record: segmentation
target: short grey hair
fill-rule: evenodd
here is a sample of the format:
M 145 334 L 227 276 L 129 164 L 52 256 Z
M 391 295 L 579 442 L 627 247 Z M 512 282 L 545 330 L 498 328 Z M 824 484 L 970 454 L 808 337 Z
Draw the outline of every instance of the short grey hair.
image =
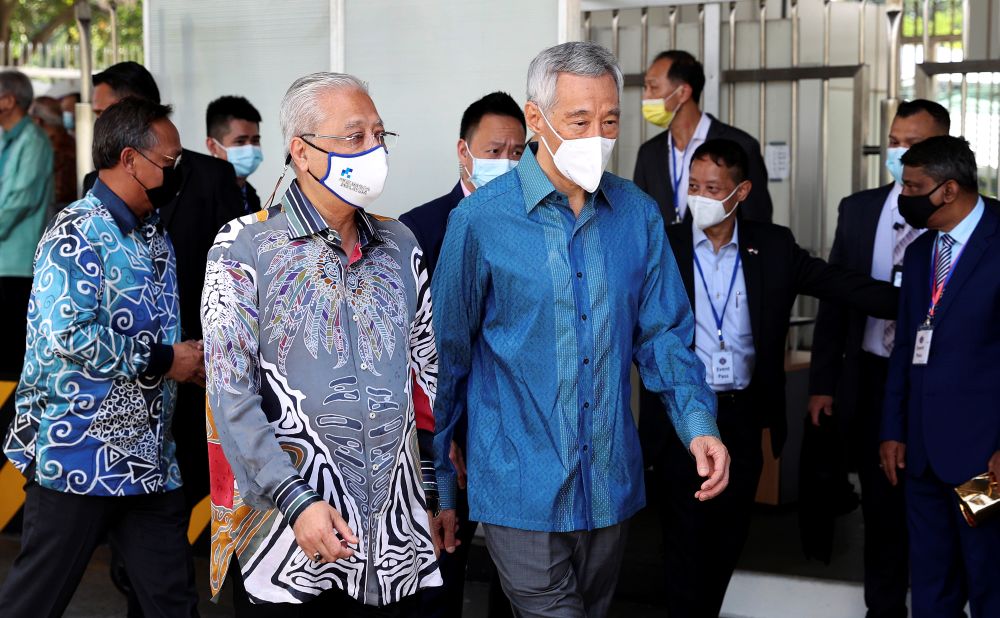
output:
M 368 94 L 367 84 L 352 75 L 328 72 L 317 72 L 295 80 L 283 97 L 280 110 L 280 123 L 286 155 L 288 154 L 292 139 L 301 135 L 315 132 L 324 119 L 324 114 L 318 100 L 329 92 L 339 90 L 357 90 Z
M 600 77 L 608 74 L 614 78 L 620 99 L 622 94 L 624 78 L 615 56 L 607 49 L 593 42 L 568 42 L 545 49 L 534 58 L 529 66 L 527 80 L 527 100 L 535 103 L 544 111 L 550 110 L 556 103 L 556 90 L 558 75 L 564 73 L 588 77 Z
M 8 70 L 4 71 L 0 71 L 0 96 L 11 95 L 14 97 L 16 104 L 23 112 L 27 113 L 33 101 L 34 96 L 33 89 L 30 79 L 22 72 L 15 70 Z

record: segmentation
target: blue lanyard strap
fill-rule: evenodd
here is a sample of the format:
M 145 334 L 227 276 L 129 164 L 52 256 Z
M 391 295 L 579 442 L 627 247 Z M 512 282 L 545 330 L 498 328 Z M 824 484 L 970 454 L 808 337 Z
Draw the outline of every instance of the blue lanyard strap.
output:
M 682 220 L 679 201 L 679 190 L 683 174 L 683 170 L 679 169 L 676 157 L 676 151 L 671 133 L 668 137 L 668 143 L 671 154 L 671 166 L 670 173 L 673 192 L 673 199 L 676 221 L 678 222 Z M 682 165 L 686 159 L 687 146 L 682 153 Z
M 721 312 L 717 311 L 715 306 L 696 252 L 694 254 L 694 262 L 698 271 L 716 323 L 718 336 L 720 345 L 720 349 L 725 350 L 725 345 L 722 327 L 724 315 L 734 288 L 741 261 L 741 256 L 737 247 L 736 257 L 730 282 L 729 287 Z

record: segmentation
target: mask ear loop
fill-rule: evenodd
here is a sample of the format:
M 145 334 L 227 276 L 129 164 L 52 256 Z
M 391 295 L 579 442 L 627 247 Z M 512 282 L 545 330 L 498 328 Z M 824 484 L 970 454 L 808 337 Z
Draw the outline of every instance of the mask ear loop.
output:
M 277 191 L 286 174 L 291 161 L 291 154 L 289 153 L 286 157 L 282 171 L 264 208 L 265 211 L 270 208 Z

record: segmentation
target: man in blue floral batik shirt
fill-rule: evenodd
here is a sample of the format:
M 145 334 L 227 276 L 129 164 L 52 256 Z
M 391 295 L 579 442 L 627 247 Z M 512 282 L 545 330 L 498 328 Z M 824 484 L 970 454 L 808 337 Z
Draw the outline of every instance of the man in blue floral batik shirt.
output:
M 204 376 L 200 341 L 181 341 L 173 248 L 159 226 L 157 208 L 175 195 L 179 181 L 175 169 L 181 150 L 178 132 L 168 117 L 171 108 L 147 101 L 128 99 L 108 109 L 95 124 L 93 154 L 100 178 L 85 197 L 65 208 L 49 226 L 37 247 L 29 308 L 26 358 L 16 394 L 16 413 L 3 450 L 27 479 L 21 549 L 0 591 L 0 606 L 5 617 L 56 616 L 64 612 L 97 545 L 107 538 L 123 558 L 145 616 L 197 616 L 193 569 L 186 536 L 187 518 L 170 427 L 178 381 L 202 381 Z

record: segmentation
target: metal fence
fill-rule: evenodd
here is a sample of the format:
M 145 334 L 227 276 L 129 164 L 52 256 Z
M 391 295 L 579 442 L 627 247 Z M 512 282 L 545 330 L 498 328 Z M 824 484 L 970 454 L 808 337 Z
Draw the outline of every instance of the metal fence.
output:
M 33 77 L 66 78 L 78 78 L 80 67 L 80 46 L 76 44 L 34 44 L 27 42 L 12 42 L 0 45 L 0 66 L 18 68 Z M 117 56 L 108 45 L 99 52 L 95 52 L 92 65 L 95 70 L 101 70 L 117 62 L 130 60 L 143 63 L 143 49 L 141 45 L 119 46 Z

